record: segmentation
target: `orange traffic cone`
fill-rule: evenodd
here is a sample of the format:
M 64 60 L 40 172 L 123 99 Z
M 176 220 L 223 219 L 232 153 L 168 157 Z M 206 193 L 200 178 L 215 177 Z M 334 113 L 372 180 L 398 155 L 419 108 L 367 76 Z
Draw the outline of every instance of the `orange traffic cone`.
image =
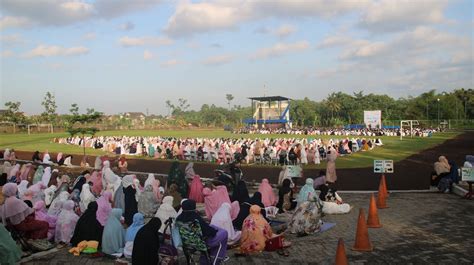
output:
M 388 191 L 386 185 L 386 181 L 385 176 L 383 173 L 380 180 L 379 189 L 379 191 L 381 187 L 383 193 L 386 198 L 389 196 Z
M 349 264 L 347 259 L 344 242 L 342 238 L 339 238 L 336 254 L 336 256 L 335 265 L 347 265 Z
M 380 209 L 388 208 L 388 206 L 386 204 L 386 197 L 383 191 L 382 185 L 380 185 L 379 188 L 377 199 L 377 208 Z
M 371 197 L 370 201 L 369 210 L 367 221 L 367 227 L 372 228 L 378 228 L 382 227 L 379 220 L 376 203 L 374 194 L 372 194 Z
M 369 252 L 373 250 L 373 248 L 369 239 L 368 231 L 366 223 L 365 216 L 363 208 L 360 208 L 356 233 L 355 243 L 353 247 L 352 246 L 352 250 L 357 251 L 365 251 Z

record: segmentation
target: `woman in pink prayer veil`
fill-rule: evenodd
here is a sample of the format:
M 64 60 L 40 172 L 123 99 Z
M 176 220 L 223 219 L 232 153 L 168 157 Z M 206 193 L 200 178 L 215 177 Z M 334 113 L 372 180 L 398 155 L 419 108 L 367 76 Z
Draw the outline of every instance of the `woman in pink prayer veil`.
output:
M 193 199 L 197 203 L 203 203 L 204 201 L 203 189 L 203 185 L 199 175 L 195 175 L 192 180 L 189 195 L 189 199 Z
M 276 197 L 270 184 L 269 183 L 268 179 L 264 178 L 261 183 L 258 190 L 262 195 L 262 203 L 263 203 L 265 207 L 274 206 L 276 205 L 277 201 Z

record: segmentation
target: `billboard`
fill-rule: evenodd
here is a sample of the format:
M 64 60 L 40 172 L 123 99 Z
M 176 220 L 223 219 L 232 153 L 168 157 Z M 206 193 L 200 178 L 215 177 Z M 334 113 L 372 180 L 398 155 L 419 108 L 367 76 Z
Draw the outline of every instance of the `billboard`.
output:
M 382 127 L 381 118 L 381 110 L 375 110 L 371 111 L 364 111 L 364 124 L 369 128 L 380 128 Z

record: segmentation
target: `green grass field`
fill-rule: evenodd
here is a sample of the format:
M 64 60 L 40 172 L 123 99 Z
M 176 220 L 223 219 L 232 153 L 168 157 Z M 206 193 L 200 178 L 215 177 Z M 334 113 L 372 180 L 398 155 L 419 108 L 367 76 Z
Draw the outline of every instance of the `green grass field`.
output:
M 337 165 L 338 168 L 351 168 L 368 167 L 373 166 L 373 159 L 382 159 L 399 161 L 413 154 L 418 153 L 422 150 L 438 145 L 445 141 L 459 134 L 455 132 L 449 133 L 439 133 L 430 138 L 404 138 L 402 142 L 398 137 L 381 137 L 384 144 L 382 147 L 377 147 L 370 151 L 366 152 L 360 152 L 350 155 L 338 158 Z M 0 134 L 0 149 L 11 148 L 23 151 L 41 151 L 48 150 L 53 153 L 58 152 L 62 152 L 66 154 L 82 154 L 82 148 L 78 146 L 63 145 L 52 143 L 52 139 L 56 137 L 68 137 L 68 133 L 57 133 L 53 134 L 43 133 L 30 135 L 24 134 Z M 126 135 L 131 136 L 154 136 L 177 137 L 197 137 L 214 138 L 218 137 L 231 138 L 275 138 L 284 137 L 288 138 L 292 137 L 305 138 L 321 138 L 325 139 L 334 138 L 342 138 L 344 137 L 324 136 L 307 136 L 301 135 L 297 136 L 271 135 L 242 135 L 234 134 L 221 130 L 159 130 L 153 131 L 132 130 L 128 131 L 102 131 L 97 135 L 114 136 Z M 86 153 L 92 155 L 105 154 L 105 152 L 88 148 Z M 318 166 L 313 165 L 309 167 L 316 167 L 321 168 L 325 166 L 324 163 Z

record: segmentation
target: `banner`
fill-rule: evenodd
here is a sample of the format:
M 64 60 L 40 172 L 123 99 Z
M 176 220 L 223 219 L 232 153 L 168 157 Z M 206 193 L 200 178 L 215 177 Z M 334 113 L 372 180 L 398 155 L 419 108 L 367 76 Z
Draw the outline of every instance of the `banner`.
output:
M 381 118 L 381 111 L 379 110 L 376 110 L 372 111 L 364 111 L 364 123 L 369 129 L 369 127 L 373 129 L 376 128 L 380 128 L 382 127 Z

